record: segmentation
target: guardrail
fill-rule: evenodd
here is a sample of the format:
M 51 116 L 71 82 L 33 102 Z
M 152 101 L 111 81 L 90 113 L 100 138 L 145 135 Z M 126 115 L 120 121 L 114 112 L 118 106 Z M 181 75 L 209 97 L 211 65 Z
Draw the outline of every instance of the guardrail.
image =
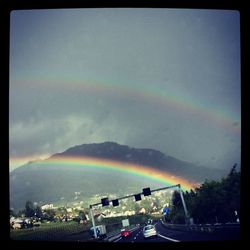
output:
M 229 223 L 223 224 L 219 223 L 215 224 L 198 224 L 200 225 L 194 224 L 189 225 L 181 224 L 169 224 L 162 221 L 163 222 L 161 222 L 164 227 L 175 230 L 188 231 L 194 231 L 210 233 L 217 232 L 221 230 L 226 230 L 230 231 L 235 230 L 240 230 L 240 223 Z

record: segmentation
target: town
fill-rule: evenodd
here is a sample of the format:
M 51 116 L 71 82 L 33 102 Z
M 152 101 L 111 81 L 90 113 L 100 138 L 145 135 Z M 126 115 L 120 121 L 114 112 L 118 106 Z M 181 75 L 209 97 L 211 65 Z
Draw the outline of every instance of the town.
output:
M 65 222 L 75 221 L 79 224 L 90 224 L 89 205 L 91 205 L 77 199 L 79 199 L 80 192 L 75 192 L 74 196 L 71 202 L 57 202 L 57 204 L 52 203 L 48 203 L 40 205 L 36 202 L 27 201 L 25 205 L 25 209 L 15 212 L 11 209 L 10 213 L 10 229 L 19 229 L 40 226 L 42 223 Z M 157 215 L 161 215 L 164 208 L 170 205 L 171 201 L 172 190 L 170 191 L 161 191 L 154 194 L 147 198 L 143 197 L 141 201 L 135 202 L 132 198 L 120 201 L 120 206 L 114 207 L 111 205 L 107 207 L 98 206 L 93 209 L 94 218 L 97 222 L 102 222 L 103 219 L 107 218 L 122 217 L 127 216 L 148 214 Z M 101 200 L 102 196 L 100 195 L 96 195 L 87 200 L 92 204 Z M 116 194 L 109 194 L 110 199 L 116 198 Z

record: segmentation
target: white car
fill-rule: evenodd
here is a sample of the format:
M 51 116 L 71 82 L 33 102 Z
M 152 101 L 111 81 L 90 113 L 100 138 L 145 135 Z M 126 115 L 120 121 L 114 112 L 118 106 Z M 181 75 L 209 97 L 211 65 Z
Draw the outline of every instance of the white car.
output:
M 157 234 L 157 231 L 154 225 L 150 224 L 152 225 L 148 225 L 143 228 L 143 234 L 144 238 L 147 238 L 155 236 L 156 238 Z

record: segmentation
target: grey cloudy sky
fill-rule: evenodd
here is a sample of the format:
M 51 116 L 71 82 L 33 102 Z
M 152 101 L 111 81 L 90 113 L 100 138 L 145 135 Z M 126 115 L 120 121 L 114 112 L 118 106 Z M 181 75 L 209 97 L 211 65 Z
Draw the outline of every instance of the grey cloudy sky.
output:
M 113 141 L 135 147 L 154 148 L 174 157 L 208 167 L 229 168 L 236 162 L 240 164 L 241 136 L 240 79 L 240 32 L 239 13 L 235 11 L 208 10 L 142 9 L 113 9 L 21 10 L 11 12 L 10 49 L 10 155 L 11 170 L 23 161 L 30 160 L 62 151 L 77 144 Z

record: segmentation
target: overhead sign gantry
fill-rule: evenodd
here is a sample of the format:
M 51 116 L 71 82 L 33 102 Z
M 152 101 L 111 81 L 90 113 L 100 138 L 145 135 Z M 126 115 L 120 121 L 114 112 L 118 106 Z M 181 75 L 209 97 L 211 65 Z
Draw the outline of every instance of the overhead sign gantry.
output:
M 179 184 L 175 185 L 169 186 L 168 187 L 164 187 L 152 190 L 148 187 L 147 188 L 143 188 L 142 192 L 140 193 L 129 195 L 123 197 L 117 198 L 113 200 L 109 201 L 108 197 L 105 197 L 101 199 L 101 202 L 90 205 L 90 212 L 92 223 L 94 230 L 94 234 L 95 238 L 97 238 L 97 234 L 96 229 L 95 222 L 92 209 L 94 206 L 98 206 L 100 205 L 105 206 L 109 206 L 111 201 L 113 206 L 119 206 L 119 200 L 128 199 L 126 198 L 134 197 L 135 199 L 135 201 L 137 201 L 141 200 L 141 195 L 147 196 L 151 195 L 151 193 L 167 189 L 174 188 L 178 188 L 178 190 L 180 194 L 181 199 L 185 214 L 186 219 L 186 223 L 188 223 L 189 219 L 189 217 L 185 202 L 181 188 L 181 185 Z

